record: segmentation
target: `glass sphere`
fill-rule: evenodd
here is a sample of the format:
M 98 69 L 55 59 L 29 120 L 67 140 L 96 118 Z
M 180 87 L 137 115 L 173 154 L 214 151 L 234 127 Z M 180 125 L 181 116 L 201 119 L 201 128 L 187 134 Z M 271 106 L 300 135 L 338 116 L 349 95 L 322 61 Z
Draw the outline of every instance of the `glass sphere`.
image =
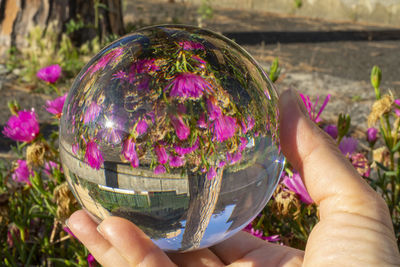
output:
M 187 26 L 162 25 L 145 28 L 123 37 L 104 48 L 84 67 L 75 80 L 65 102 L 60 129 L 60 154 L 64 170 L 71 189 L 80 204 L 99 222 L 109 216 L 119 216 L 130 220 L 143 230 L 164 251 L 187 251 L 211 246 L 231 236 L 246 226 L 262 209 L 273 193 L 282 170 L 284 160 L 280 152 L 278 125 L 277 95 L 273 85 L 263 70 L 248 53 L 232 41 L 208 30 Z

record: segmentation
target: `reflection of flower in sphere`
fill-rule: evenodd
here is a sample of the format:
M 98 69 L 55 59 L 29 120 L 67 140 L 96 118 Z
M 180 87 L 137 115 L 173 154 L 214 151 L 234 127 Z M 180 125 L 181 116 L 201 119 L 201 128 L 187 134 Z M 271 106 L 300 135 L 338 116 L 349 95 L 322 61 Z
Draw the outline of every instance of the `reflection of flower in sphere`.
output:
M 101 108 L 96 102 L 92 102 L 88 108 L 85 112 L 84 116 L 83 121 L 85 124 L 89 123 L 95 120 L 98 116 L 101 110 Z
M 158 161 L 160 164 L 164 164 L 168 162 L 168 158 L 169 158 L 164 146 L 160 145 L 157 145 L 155 148 L 155 152 L 157 156 L 158 160 Z
M 222 115 L 215 119 L 215 120 L 212 124 L 212 130 L 214 137 L 217 141 L 222 142 L 234 136 L 236 129 L 236 120 L 233 118 L 229 116 Z
M 85 162 L 90 166 L 93 168 L 98 170 L 104 161 L 101 151 L 100 151 L 97 143 L 92 140 L 90 140 L 87 144 L 86 148 L 85 157 Z
M 181 140 L 186 140 L 190 133 L 190 128 L 184 123 L 182 118 L 180 116 L 176 116 L 172 115 L 170 116 L 171 122 L 175 130 L 177 137 Z
M 204 46 L 201 43 L 193 41 L 182 41 L 178 43 L 183 49 L 184 50 L 204 50 Z
M 129 137 L 123 142 L 122 154 L 125 158 L 127 160 L 132 164 L 130 165 L 134 168 L 137 168 L 139 165 L 139 161 L 138 156 L 136 150 L 136 145 L 134 141 L 131 137 Z
M 173 97 L 192 98 L 196 99 L 201 97 L 205 91 L 209 92 L 213 90 L 210 83 L 200 76 L 196 74 L 188 73 L 181 73 L 174 78 L 171 83 L 169 83 L 165 89 L 171 88 L 170 95 Z

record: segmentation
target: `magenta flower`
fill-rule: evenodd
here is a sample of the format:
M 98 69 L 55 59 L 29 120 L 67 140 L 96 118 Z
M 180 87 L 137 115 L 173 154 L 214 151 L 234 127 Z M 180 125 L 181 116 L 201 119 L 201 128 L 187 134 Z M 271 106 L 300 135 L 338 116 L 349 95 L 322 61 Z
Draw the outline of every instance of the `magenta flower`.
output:
M 73 154 L 77 155 L 79 150 L 79 145 L 80 144 L 76 143 L 72 145 L 71 148 Z
M 232 165 L 236 163 L 242 159 L 242 153 L 239 151 L 238 151 L 234 153 L 227 153 L 226 158 L 226 159 L 230 165 Z
M 91 267 L 96 267 L 97 265 L 97 263 L 93 255 L 89 253 L 87 257 L 88 266 Z
M 221 109 L 218 105 L 218 103 L 216 99 L 213 97 L 211 96 L 206 100 L 207 110 L 209 117 L 210 121 L 213 121 L 222 115 L 222 113 Z
M 195 143 L 192 146 L 188 147 L 182 147 L 175 144 L 174 147 L 175 152 L 180 155 L 185 155 L 193 152 L 198 149 L 199 145 L 199 139 L 197 139 Z
M 158 165 L 154 170 L 154 174 L 162 174 L 166 172 L 166 168 L 162 165 Z
M 60 169 L 59 165 L 55 162 L 51 161 L 46 161 L 44 165 L 44 169 L 43 170 L 46 175 L 51 176 L 54 170 L 59 169 Z
M 296 193 L 300 200 L 306 204 L 310 204 L 314 202 L 308 193 L 303 182 L 299 173 L 295 172 L 294 172 L 292 177 L 290 177 L 286 173 L 283 177 L 282 183 L 291 191 L 295 193 Z
M 372 127 L 367 129 L 367 141 L 372 144 L 376 142 L 377 138 L 378 129 Z
M 158 160 L 158 161 L 160 164 L 164 164 L 168 162 L 169 158 L 169 157 L 166 151 L 164 146 L 160 145 L 157 145 L 155 148 L 155 152 L 157 156 Z
M 278 235 L 274 235 L 270 236 L 266 236 L 262 237 L 262 239 L 267 241 L 270 242 L 279 242 L 280 240 L 280 236 Z
M 123 142 L 122 154 L 125 158 L 127 160 L 132 164 L 130 165 L 134 168 L 137 168 L 139 165 L 139 161 L 138 156 L 136 150 L 136 145 L 134 141 L 131 137 L 129 137 Z
M 399 118 L 400 116 L 400 99 L 395 99 L 397 100 L 394 100 L 395 107 L 394 108 L 395 113 Z
M 143 60 L 139 60 L 133 64 L 132 65 L 130 71 L 133 73 L 141 74 L 151 72 L 157 71 L 161 68 L 155 64 L 155 59 L 141 59 Z
M 46 107 L 45 107 L 48 112 L 54 115 L 58 118 L 60 118 L 62 113 L 63 106 L 67 96 L 67 92 L 66 94 L 53 100 L 47 100 L 46 103 Z
M 212 124 L 212 128 L 213 136 L 217 141 L 222 142 L 234 136 L 236 129 L 236 119 L 232 117 L 223 115 L 219 116 L 221 117 L 216 118 L 214 122 Z
M 371 169 L 367 159 L 363 154 L 359 153 L 353 153 L 350 158 L 350 160 L 353 166 L 358 172 L 358 173 L 364 177 L 369 177 L 370 175 Z
M 170 156 L 169 166 L 170 165 L 172 167 L 180 167 L 184 165 L 185 163 L 184 157 L 182 156 Z
M 144 120 L 139 120 L 136 126 L 136 130 L 139 136 L 147 132 L 148 126 L 147 122 Z
M 218 167 L 221 168 L 225 166 L 226 165 L 226 161 L 223 160 L 219 162 Z
M 210 167 L 210 168 L 207 173 L 206 176 L 208 180 L 212 180 L 215 176 L 216 178 L 217 173 L 215 168 L 214 167 Z
M 33 171 L 28 168 L 27 163 L 25 160 L 18 159 L 16 164 L 17 166 L 14 170 L 13 174 L 12 175 L 12 179 L 17 182 L 21 183 L 25 183 L 29 185 L 31 185 L 31 183 L 29 179 L 29 177 L 34 175 Z
M 240 143 L 238 149 L 240 152 L 244 152 L 243 151 L 246 147 L 248 143 L 248 142 L 247 138 L 243 137 L 238 138 L 240 139 Z
M 246 120 L 242 120 L 241 123 L 242 131 L 244 134 L 253 129 L 254 125 L 255 125 L 255 121 L 254 118 L 249 115 Z
M 180 43 L 179 41 L 179 46 L 181 46 L 183 50 L 204 50 L 204 46 L 201 43 L 193 41 L 181 41 Z
M 302 94 L 300 94 L 300 96 L 302 99 L 309 114 L 310 119 L 315 122 L 318 123 L 321 121 L 320 116 L 322 112 L 325 108 L 330 99 L 331 95 L 329 94 L 328 94 L 318 111 L 317 108 L 318 103 L 319 99 L 319 96 L 317 96 L 315 103 L 312 103 L 309 96 L 306 96 Z
M 356 151 L 358 143 L 357 139 L 355 139 L 351 137 L 343 137 L 339 145 L 339 148 L 341 151 L 345 156 L 353 154 Z
M 59 78 L 61 74 L 61 67 L 57 64 L 53 65 L 51 65 L 43 68 L 38 71 L 36 75 L 38 78 L 48 83 L 54 84 Z
M 338 135 L 338 130 L 336 125 L 330 124 L 332 125 L 328 125 L 324 127 L 324 131 L 328 133 L 333 139 L 336 139 Z
M 5 136 L 16 141 L 25 142 L 32 142 L 39 133 L 39 124 L 37 120 L 35 112 L 33 108 L 31 111 L 22 110 L 24 111 L 19 111 L 17 115 L 11 116 L 8 121 L 2 132 Z
M 177 136 L 180 140 L 184 140 L 187 139 L 190 133 L 190 129 L 183 121 L 182 117 L 178 116 L 170 115 L 171 123 L 173 126 L 175 130 Z
M 166 87 L 164 90 L 171 88 L 170 92 L 170 96 L 174 97 L 191 98 L 197 99 L 203 96 L 204 91 L 211 92 L 212 88 L 211 84 L 205 80 L 205 79 L 198 75 L 190 73 L 181 73 L 176 76 Z
M 203 113 L 201 113 L 199 118 L 197 122 L 197 126 L 200 128 L 204 128 L 203 129 L 207 128 L 207 122 L 206 124 L 205 114 Z
M 103 70 L 109 63 L 113 61 L 117 61 L 117 58 L 123 54 L 124 50 L 124 48 L 122 47 L 118 47 L 114 49 L 106 52 L 108 54 L 103 54 L 97 61 L 94 65 L 93 63 L 80 78 L 81 80 L 88 72 L 91 74 L 92 74 L 100 70 Z
M 99 167 L 103 164 L 104 160 L 101 152 L 99 149 L 98 145 L 95 141 L 91 140 L 87 143 L 85 154 L 85 162 L 91 167 L 97 170 L 101 168 Z
M 113 76 L 112 80 L 117 79 L 122 79 L 122 80 L 126 78 L 127 76 L 126 72 L 122 70 L 120 70 L 118 71 L 111 76 Z
M 92 102 L 89 106 L 85 112 L 83 120 L 84 124 L 90 123 L 91 122 L 95 120 L 98 116 L 101 110 L 101 108 L 96 102 Z

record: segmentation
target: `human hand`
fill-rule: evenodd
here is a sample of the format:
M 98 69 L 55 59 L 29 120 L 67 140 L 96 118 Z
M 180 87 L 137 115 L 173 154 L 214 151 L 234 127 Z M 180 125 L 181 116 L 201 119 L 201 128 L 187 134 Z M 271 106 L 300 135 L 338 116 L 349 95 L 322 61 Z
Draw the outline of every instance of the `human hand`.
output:
M 225 241 L 210 248 L 191 252 L 166 254 L 161 250 L 137 227 L 127 220 L 117 217 L 110 217 L 102 221 L 99 226 L 82 210 L 73 214 L 68 221 L 68 227 L 89 250 L 99 263 L 105 266 L 134 266 L 138 265 L 153 266 L 220 266 L 230 264 L 234 266 L 346 266 L 400 266 L 400 258 L 388 209 L 384 201 L 359 175 L 347 159 L 343 157 L 331 138 L 310 120 L 300 99 L 294 91 L 288 90 L 281 95 L 279 104 L 280 112 L 280 137 L 282 150 L 288 160 L 300 174 L 311 197 L 319 207 L 320 221 L 311 232 L 304 252 L 296 249 L 269 243 L 242 232 Z

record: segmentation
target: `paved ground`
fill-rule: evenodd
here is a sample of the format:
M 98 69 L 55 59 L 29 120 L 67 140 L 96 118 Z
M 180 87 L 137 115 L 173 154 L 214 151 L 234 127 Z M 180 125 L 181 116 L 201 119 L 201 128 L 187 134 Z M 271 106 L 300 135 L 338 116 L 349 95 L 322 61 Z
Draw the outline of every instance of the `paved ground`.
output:
M 319 95 L 323 97 L 330 93 L 333 97 L 323 117 L 327 120 L 333 121 L 339 113 L 349 113 L 353 119 L 353 128 L 362 131 L 366 128 L 366 118 L 374 99 L 373 90 L 369 84 L 369 74 L 373 65 L 379 65 L 383 73 L 382 89 L 390 90 L 400 98 L 400 28 L 390 28 L 379 25 L 356 24 L 348 22 L 335 22 L 298 17 L 284 16 L 263 12 L 245 12 L 233 9 L 214 10 L 214 17 L 203 22 L 204 26 L 232 38 L 252 54 L 261 65 L 267 68 L 274 58 L 278 57 L 282 67 L 282 73 L 277 85 L 279 91 L 289 87 L 294 88 L 301 92 L 314 96 Z M 153 24 L 172 23 L 198 24 L 197 8 L 177 0 L 173 3 L 159 0 L 125 0 L 125 22 L 130 29 Z M 18 87 L 11 81 L 7 81 L 4 69 L 0 67 L 0 125 L 4 125 L 9 116 L 6 102 L 14 98 L 18 99 L 23 108 L 35 107 L 39 114 L 40 122 L 47 125 L 51 122 L 50 116 L 43 110 L 44 101 L 51 97 L 39 94 L 29 94 L 27 89 Z M 10 142 L 0 136 L 0 153 L 7 153 Z

